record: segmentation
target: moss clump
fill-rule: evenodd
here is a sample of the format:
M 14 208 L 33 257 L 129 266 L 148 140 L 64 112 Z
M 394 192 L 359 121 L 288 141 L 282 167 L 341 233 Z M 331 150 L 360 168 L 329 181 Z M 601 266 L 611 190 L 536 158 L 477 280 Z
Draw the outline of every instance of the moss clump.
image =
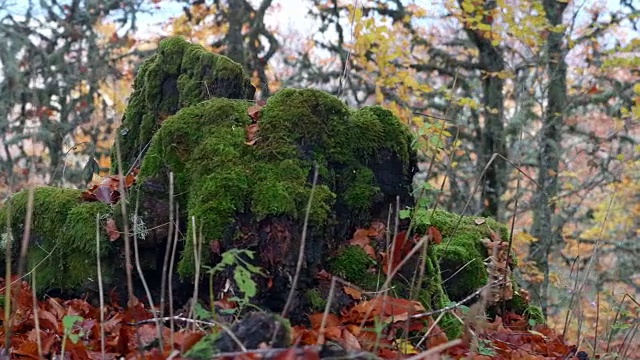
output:
M 506 226 L 488 218 L 476 222 L 477 217 L 466 217 L 444 211 L 437 210 L 429 219 L 431 225 L 435 226 L 441 233 L 443 238 L 442 243 L 434 246 L 434 251 L 437 256 L 446 291 L 451 299 L 457 301 L 464 298 L 487 283 L 487 272 L 483 260 L 489 255 L 480 240 L 484 238 L 490 238 L 490 232 L 494 231 L 504 239 L 508 239 L 508 231 Z
M 80 190 L 45 187 L 35 189 L 30 245 L 27 261 L 28 271 L 37 266 L 36 277 L 39 290 L 54 288 L 70 290 L 86 284 L 97 277 L 96 222 L 96 214 L 106 215 L 111 213 L 111 206 L 98 202 L 83 202 Z M 13 243 L 12 252 L 16 261 L 19 246 L 14 239 L 22 239 L 27 208 L 28 190 L 23 190 L 13 196 L 0 210 L 0 233 L 7 234 L 6 223 L 7 214 L 11 213 Z M 105 229 L 100 227 L 100 248 L 103 265 L 103 279 L 108 283 L 114 269 L 110 264 L 111 247 Z M 6 243 L 3 243 L 2 253 L 6 252 Z
M 357 139 L 353 139 L 353 144 L 360 156 L 367 157 L 379 155 L 379 150 L 383 149 L 387 149 L 399 156 L 402 161 L 402 169 L 406 170 L 410 168 L 410 163 L 412 156 L 411 145 L 413 138 L 406 128 L 391 111 L 380 106 L 370 106 L 358 110 L 353 114 L 355 131 L 362 136 Z
M 409 161 L 410 146 L 408 129 L 388 111 L 376 107 L 354 112 L 338 99 L 322 91 L 287 89 L 270 98 L 260 115 L 258 141 L 252 145 L 246 145 L 246 127 L 252 123 L 247 110 L 252 104 L 243 100 L 211 99 L 180 110 L 177 114 L 166 119 L 154 137 L 142 164 L 139 180 L 165 178 L 169 169 L 175 173 L 176 193 L 184 195 L 178 199 L 187 204 L 189 220 L 195 216 L 197 229 L 205 241 L 220 240 L 227 244 L 236 239 L 239 215 L 247 212 L 254 223 L 270 217 L 280 217 L 290 219 L 301 224 L 310 194 L 313 169 L 317 165 L 320 178 L 315 190 L 309 219 L 311 227 L 326 228 L 337 218 L 345 217 L 345 228 L 369 219 L 372 205 L 386 200 L 380 191 L 385 185 L 369 166 L 376 161 L 377 150 L 388 151 L 387 157 L 395 156 L 401 164 Z M 192 240 L 188 240 L 179 267 L 180 274 L 186 278 L 194 273 Z M 366 114 L 366 123 L 371 129 L 361 128 L 354 119 L 359 113 Z M 309 240 L 309 248 L 322 249 L 322 245 Z M 209 264 L 208 252 L 202 254 L 203 264 Z M 396 182 L 393 186 L 400 187 L 411 183 Z M 405 169 L 407 180 L 412 176 L 411 170 Z M 188 236 L 193 237 L 193 229 L 189 229 Z M 365 158 L 369 153 L 375 158 Z
M 536 324 L 545 324 L 546 322 L 544 314 L 541 308 L 537 306 L 528 306 L 523 313 L 523 314 L 530 322 L 532 321 Z
M 121 147 L 124 171 L 126 172 L 141 152 L 145 149 L 155 132 L 167 117 L 176 113 L 179 109 L 194 105 L 207 99 L 219 97 L 238 99 L 252 99 L 255 91 L 240 65 L 225 57 L 207 51 L 199 45 L 189 43 L 180 37 L 169 37 L 160 42 L 156 53 L 142 64 L 134 82 L 134 89 L 125 112 L 122 124 L 117 135 Z M 117 163 L 114 149 L 112 156 L 112 171 L 116 172 Z
M 322 311 L 326 307 L 327 301 L 326 299 L 322 297 L 320 290 L 316 288 L 311 288 L 306 291 L 306 297 L 311 306 L 311 310 L 316 311 Z
M 337 256 L 330 261 L 331 272 L 357 285 L 363 285 L 363 279 L 366 278 L 368 270 L 375 264 L 375 261 L 364 251 L 362 247 L 356 246 L 348 246 L 342 249 L 341 249 Z

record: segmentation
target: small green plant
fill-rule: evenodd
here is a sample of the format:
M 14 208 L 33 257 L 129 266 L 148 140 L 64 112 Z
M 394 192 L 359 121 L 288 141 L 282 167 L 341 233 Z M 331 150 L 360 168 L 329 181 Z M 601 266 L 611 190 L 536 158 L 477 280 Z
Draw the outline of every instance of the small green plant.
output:
M 62 320 L 64 333 L 62 343 L 61 356 L 64 357 L 66 341 L 67 337 L 72 343 L 76 344 L 85 334 L 84 330 L 80 327 L 76 329 L 75 326 L 76 323 L 84 321 L 84 317 L 77 315 L 65 315 Z
M 257 283 L 252 279 L 252 275 L 258 275 L 265 276 L 263 270 L 244 259 L 254 260 L 254 252 L 244 249 L 230 249 L 222 254 L 222 258 L 220 262 L 213 267 L 204 266 L 209 276 L 209 286 L 212 312 L 214 308 L 213 302 L 215 297 L 213 289 L 213 282 L 214 276 L 229 267 L 233 267 L 233 278 L 236 285 L 242 295 L 229 298 L 229 300 L 234 301 L 238 304 L 238 308 L 231 311 L 241 312 L 242 309 L 250 305 L 250 301 L 257 293 Z
M 494 356 L 497 354 L 490 340 L 486 339 L 478 339 L 477 342 L 477 353 L 481 355 L 490 356 Z
M 439 190 L 435 189 L 432 185 L 427 182 L 421 185 L 414 191 L 414 195 L 418 196 L 415 208 L 407 208 L 400 211 L 399 214 L 400 219 L 412 219 L 416 226 L 427 226 L 431 225 L 431 211 L 430 207 L 436 200 L 436 195 Z

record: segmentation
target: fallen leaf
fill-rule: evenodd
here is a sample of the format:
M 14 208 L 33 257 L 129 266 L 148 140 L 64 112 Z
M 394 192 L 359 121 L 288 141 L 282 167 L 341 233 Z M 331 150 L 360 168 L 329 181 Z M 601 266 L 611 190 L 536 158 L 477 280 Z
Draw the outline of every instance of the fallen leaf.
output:
M 260 113 L 262 110 L 262 106 L 258 104 L 254 104 L 247 109 L 247 113 L 253 122 L 258 122 L 260 119 Z
M 257 140 L 257 134 L 259 130 L 259 128 L 258 124 L 253 123 L 255 124 L 251 124 L 246 127 L 246 141 L 245 143 L 250 146 L 255 144 Z
M 107 221 L 106 226 L 106 230 L 110 240 L 113 241 L 117 240 L 120 236 L 120 232 L 117 227 L 115 220 L 113 218 L 109 218 Z
M 360 300 L 362 297 L 362 293 L 358 290 L 351 287 L 345 286 L 343 288 L 344 292 L 352 298 L 356 300 Z
M 340 342 L 345 350 L 348 351 L 358 351 L 362 349 L 362 348 L 357 338 L 350 332 L 346 329 L 342 329 L 342 341 Z
M 324 313 L 316 313 L 308 315 L 309 321 L 310 319 L 310 324 L 312 329 L 317 330 L 321 328 L 322 324 L 322 320 L 324 316 Z M 327 314 L 327 316 L 325 324 L 325 328 L 329 327 L 340 326 L 341 322 L 337 316 L 333 314 Z
M 435 244 L 441 244 L 442 242 L 442 236 L 439 230 L 433 226 L 430 226 L 428 229 L 428 233 L 430 237 L 432 242 Z

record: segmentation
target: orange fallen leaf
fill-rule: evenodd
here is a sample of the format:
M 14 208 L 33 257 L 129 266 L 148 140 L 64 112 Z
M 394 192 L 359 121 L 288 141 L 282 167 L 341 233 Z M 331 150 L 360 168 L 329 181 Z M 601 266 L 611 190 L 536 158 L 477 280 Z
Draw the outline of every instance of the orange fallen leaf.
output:
M 360 300 L 362 297 L 362 293 L 358 290 L 351 287 L 345 286 L 343 288 L 344 292 L 352 298 L 356 300 Z
M 312 329 L 317 330 L 321 328 L 322 324 L 322 320 L 324 316 L 324 313 L 317 313 L 308 315 Z M 327 314 L 326 322 L 325 323 L 325 327 L 337 326 L 341 326 L 341 321 L 336 315 L 332 314 Z

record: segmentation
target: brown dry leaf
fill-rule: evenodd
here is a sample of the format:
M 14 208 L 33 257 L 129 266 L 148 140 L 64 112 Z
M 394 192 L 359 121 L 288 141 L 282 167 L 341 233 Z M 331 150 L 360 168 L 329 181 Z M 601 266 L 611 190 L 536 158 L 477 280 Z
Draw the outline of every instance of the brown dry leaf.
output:
M 315 278 L 319 280 L 325 280 L 329 281 L 332 279 L 332 275 L 324 269 L 322 270 L 316 274 Z
M 428 319 L 428 327 L 431 328 L 431 332 L 428 334 L 427 341 L 427 348 L 432 348 L 439 345 L 447 343 L 449 341 L 445 333 L 437 324 L 433 325 L 434 321 L 430 316 Z M 433 326 L 433 328 L 430 327 Z
M 11 350 L 12 355 L 16 356 L 19 358 L 39 359 L 38 351 L 38 347 L 36 342 L 25 342 Z
M 120 233 L 119 229 L 118 229 L 115 221 L 112 217 L 107 220 L 106 226 L 106 230 L 109 237 L 110 241 L 114 241 L 118 239 L 120 237 Z
M 300 344 L 305 345 L 313 345 L 317 344 L 317 340 L 319 335 L 316 330 L 307 329 L 302 326 L 297 325 L 292 328 L 292 338 L 294 339 L 293 344 L 300 345 Z
M 370 240 L 369 235 L 370 231 L 367 229 L 359 229 L 355 231 L 353 238 L 349 241 L 349 245 L 354 245 L 363 247 L 370 244 Z
M 342 339 L 341 343 L 346 351 L 360 351 L 362 348 L 357 338 L 350 332 L 346 329 L 342 329 Z
M 45 299 L 46 309 L 53 313 L 57 319 L 61 320 L 66 314 L 66 311 L 58 301 L 54 298 L 49 298 Z
M 245 144 L 251 146 L 255 144 L 257 140 L 257 134 L 259 130 L 259 125 L 254 123 L 247 126 L 246 131 L 246 140 Z
M 336 326 L 331 326 L 324 329 L 324 335 L 325 339 L 331 340 L 334 341 L 341 341 L 342 337 L 342 327 Z
M 324 314 L 322 313 L 317 313 L 308 315 L 312 329 L 317 330 L 321 327 Z M 332 314 L 328 314 L 326 320 L 325 327 L 337 326 L 341 326 L 341 321 L 336 315 Z
M 351 287 L 345 286 L 343 288 L 344 292 L 352 298 L 356 300 L 360 300 L 362 297 L 362 292 L 361 292 L 358 290 Z
M 40 309 L 38 312 L 38 318 L 41 329 L 46 330 L 51 330 L 58 334 L 62 333 L 60 328 L 58 320 L 51 312 L 44 310 Z
M 250 117 L 251 117 L 253 122 L 258 122 L 260 117 L 260 113 L 262 108 L 263 107 L 258 104 L 255 104 L 248 108 L 247 112 Z

